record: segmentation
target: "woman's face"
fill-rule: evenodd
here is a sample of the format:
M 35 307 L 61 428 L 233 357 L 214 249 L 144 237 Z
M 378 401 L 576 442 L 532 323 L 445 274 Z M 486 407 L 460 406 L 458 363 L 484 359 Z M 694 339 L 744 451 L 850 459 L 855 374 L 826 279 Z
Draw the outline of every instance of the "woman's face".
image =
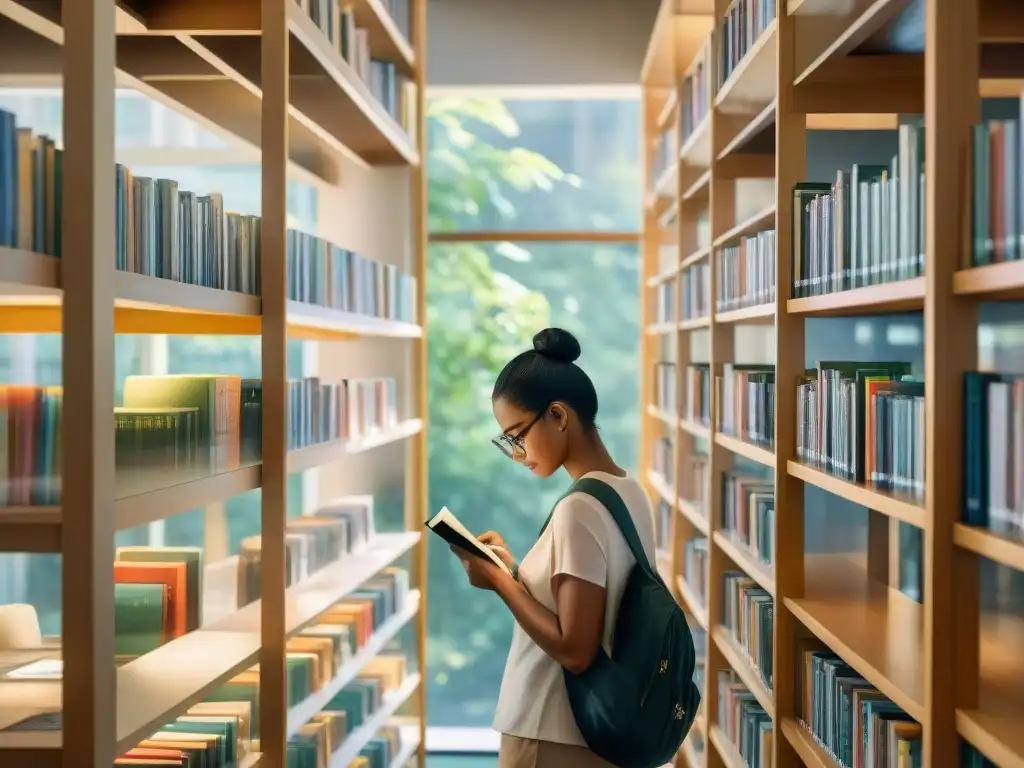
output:
M 567 437 L 568 415 L 567 409 L 559 403 L 552 404 L 542 412 L 533 412 L 521 409 L 501 397 L 492 402 L 493 412 L 502 434 L 494 442 L 512 459 L 524 465 L 538 477 L 548 477 L 555 473 L 564 463 L 567 449 Z

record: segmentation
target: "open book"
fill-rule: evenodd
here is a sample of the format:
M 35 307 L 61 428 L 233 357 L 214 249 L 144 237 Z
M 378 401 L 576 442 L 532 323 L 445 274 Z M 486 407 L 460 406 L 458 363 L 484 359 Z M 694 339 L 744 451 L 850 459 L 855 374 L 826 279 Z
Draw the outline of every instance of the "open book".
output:
M 447 542 L 475 556 L 488 558 L 511 576 L 511 571 L 493 551 L 490 547 L 479 542 L 475 536 L 471 534 L 447 507 L 443 507 L 441 511 L 425 523 L 428 528 Z

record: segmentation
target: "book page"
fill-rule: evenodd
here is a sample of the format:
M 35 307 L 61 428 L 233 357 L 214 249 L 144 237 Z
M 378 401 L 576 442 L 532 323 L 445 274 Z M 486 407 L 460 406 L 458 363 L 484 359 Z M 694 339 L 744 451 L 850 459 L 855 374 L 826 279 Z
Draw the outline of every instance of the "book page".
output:
M 448 509 L 444 507 L 436 516 L 426 523 L 427 527 L 450 544 L 464 549 L 470 553 L 487 558 L 511 575 L 511 571 L 499 557 L 487 546 L 480 543 Z

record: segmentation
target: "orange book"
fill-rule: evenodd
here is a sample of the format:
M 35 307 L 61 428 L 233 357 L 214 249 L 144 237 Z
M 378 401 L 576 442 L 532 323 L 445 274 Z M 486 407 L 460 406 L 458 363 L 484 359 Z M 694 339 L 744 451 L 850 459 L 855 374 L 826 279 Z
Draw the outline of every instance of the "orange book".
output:
M 329 624 L 334 623 L 348 623 L 354 626 L 357 647 L 362 647 L 368 640 L 373 633 L 372 610 L 372 602 L 352 601 L 335 605 L 320 619 L 321 623 Z
M 159 748 L 145 749 L 135 748 L 115 759 L 115 765 L 156 765 L 183 766 L 187 765 L 186 755 L 178 749 L 163 749 Z
M 164 584 L 167 588 L 167 614 L 165 634 L 169 640 L 182 636 L 187 633 L 188 617 L 186 564 L 182 562 L 151 562 L 118 561 L 114 563 L 114 583 L 149 584 Z

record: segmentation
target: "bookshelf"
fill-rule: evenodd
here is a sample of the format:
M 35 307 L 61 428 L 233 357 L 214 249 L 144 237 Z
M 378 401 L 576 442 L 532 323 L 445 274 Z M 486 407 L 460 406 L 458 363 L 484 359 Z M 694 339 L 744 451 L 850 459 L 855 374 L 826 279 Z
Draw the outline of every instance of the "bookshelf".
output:
M 0 74 L 5 84 L 57 83 L 62 87 L 63 140 L 50 145 L 0 110 L 0 334 L 60 334 L 65 389 L 40 395 L 58 415 L 42 449 L 54 464 L 33 465 L 31 490 L 6 493 L 0 512 L 0 553 L 60 553 L 62 561 L 61 645 L 47 637 L 20 645 L 0 604 L 0 765 L 95 768 L 136 749 L 202 749 L 245 768 L 287 768 L 299 757 L 345 768 L 369 749 L 392 768 L 425 763 L 426 549 L 421 533 L 427 499 L 424 112 L 427 0 L 248 0 L 241 2 L 102 0 L 58 3 L 0 0 Z M 127 174 L 115 162 L 116 89 L 130 88 L 194 122 L 258 163 L 261 172 L 260 217 L 229 214 L 232 203 Z M 207 405 L 185 406 L 145 389 L 162 376 L 138 375 L 137 401 L 122 403 L 115 423 L 115 337 L 120 334 L 258 338 L 259 378 L 205 377 Z M 192 510 L 203 510 L 205 549 L 115 546 L 115 535 Z M 346 482 L 387 476 L 401 485 L 401 530 L 374 531 L 374 498 L 345 496 Z M 127 652 L 119 627 L 121 586 L 158 601 L 156 624 L 143 651 Z M 238 554 L 228 557 L 226 501 L 259 488 L 259 536 L 243 539 Z M 306 236 L 289 229 L 288 183 L 296 178 L 317 188 L 326 223 Z M 156 410 L 170 436 L 148 455 L 121 421 L 150 416 Z M 319 377 L 289 377 L 288 340 L 311 343 Z M 301 472 L 314 491 L 297 518 L 289 504 L 288 477 Z M 30 663 L 58 663 L 58 671 L 27 679 L 10 675 Z M 391 652 L 395 639 L 408 633 L 409 663 Z M 363 209 L 376 198 L 393 200 L 397 214 Z M 362 703 L 338 718 L 354 685 Z M 26 158 L 37 174 L 20 177 L 10 171 Z
M 970 457 L 993 444 L 965 447 L 965 440 L 999 421 L 966 407 L 967 372 L 978 371 L 980 303 L 1021 300 L 1024 272 L 1008 229 L 1006 253 L 990 252 L 977 227 L 1017 227 L 993 220 L 996 203 L 977 196 L 985 183 L 1018 206 L 1020 192 L 989 179 L 997 133 L 1018 129 L 982 123 L 981 99 L 1021 97 L 1020 45 L 1024 42 L 1024 7 L 999 0 L 834 2 L 830 0 L 743 1 L 742 28 L 731 0 L 665 0 L 661 5 L 642 71 L 645 179 L 641 460 L 649 493 L 660 511 L 661 548 L 680 602 L 705 648 L 702 716 L 677 757 L 677 765 L 835 768 L 853 759 L 830 751 L 806 710 L 808 698 L 839 696 L 818 682 L 833 670 L 871 703 L 872 717 L 904 719 L 884 736 L 891 750 L 906 749 L 912 765 L 1024 766 L 1024 745 L 1018 724 L 1024 683 L 1019 662 L 1020 620 L 1013 612 L 982 610 L 979 575 L 988 564 L 1024 571 L 1024 550 L 1017 523 L 968 522 L 968 499 L 989 491 Z M 915 316 L 923 332 L 913 382 L 897 371 L 879 374 L 914 410 L 904 412 L 921 440 L 912 465 L 876 480 L 829 448 L 825 464 L 804 453 L 818 441 L 793 390 L 813 365 L 808 329 L 825 318 L 863 318 Z M 850 162 L 826 162 L 830 175 L 811 170 L 811 147 L 837 146 L 859 131 L 888 131 L 902 142 L 887 173 L 840 189 L 891 195 L 875 222 L 906 215 L 887 235 L 909 239 L 838 246 L 852 261 L 834 263 L 837 220 L 855 229 L 876 203 L 835 200 L 835 189 L 811 189 L 805 181 L 835 181 L 837 164 L 850 175 Z M 863 551 L 810 552 L 806 530 L 811 513 L 805 496 L 826 497 L 824 519 L 840 531 L 853 504 L 866 509 Z M 901 587 L 903 529 L 920 531 L 921 593 L 914 599 Z M 771 619 L 755 627 L 735 625 L 735 578 L 745 579 L 739 599 L 749 616 L 771 602 Z M 770 440 L 752 440 L 751 422 L 768 418 Z M 877 457 L 854 435 L 852 451 L 869 463 Z M 762 735 L 744 742 L 736 732 L 741 719 Z M 1006 178 L 1019 179 L 1020 155 L 1012 154 Z M 734 247 L 742 246 L 743 269 L 728 265 Z M 872 404 L 892 404 L 864 381 Z M 821 226 L 823 250 L 803 239 Z M 810 419 L 829 406 L 815 401 Z

